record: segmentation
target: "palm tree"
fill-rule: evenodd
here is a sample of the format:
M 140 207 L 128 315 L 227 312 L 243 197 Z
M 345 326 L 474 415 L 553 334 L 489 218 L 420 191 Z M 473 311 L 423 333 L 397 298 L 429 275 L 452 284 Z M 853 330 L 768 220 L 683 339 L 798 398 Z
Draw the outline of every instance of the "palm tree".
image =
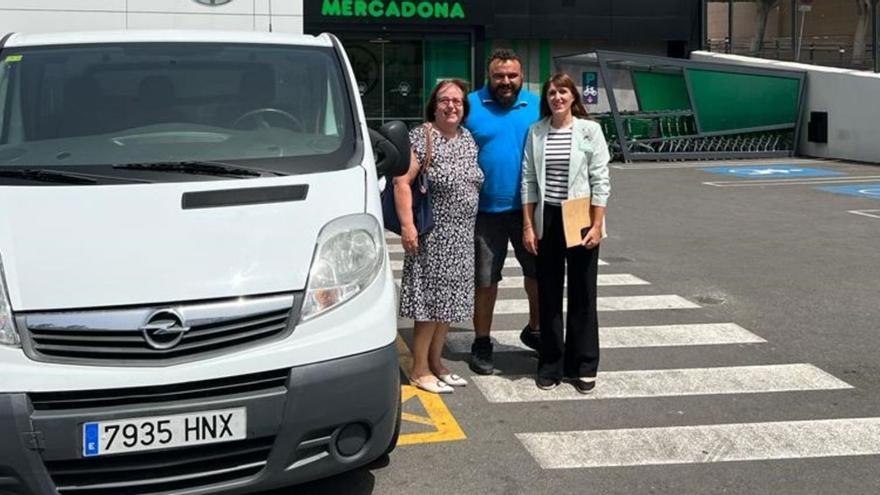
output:
M 858 11 L 858 20 L 854 37 L 853 43 L 852 60 L 854 65 L 859 66 L 864 64 L 866 49 L 866 37 L 870 23 L 871 5 L 872 0 L 855 0 Z
M 755 18 L 755 35 L 751 43 L 750 50 L 750 54 L 754 56 L 759 55 L 766 32 L 767 21 L 770 11 L 778 5 L 779 0 L 754 0 L 757 5 L 757 14 Z

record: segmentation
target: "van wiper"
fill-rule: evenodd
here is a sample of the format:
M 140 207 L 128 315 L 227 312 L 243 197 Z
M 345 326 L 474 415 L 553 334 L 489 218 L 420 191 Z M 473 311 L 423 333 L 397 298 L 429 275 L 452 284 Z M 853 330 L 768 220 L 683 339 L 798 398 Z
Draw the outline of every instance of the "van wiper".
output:
M 54 170 L 29 168 L 19 169 L 6 169 L 0 168 L 0 177 L 15 178 L 43 182 L 50 182 L 68 184 L 88 185 L 97 184 L 97 180 L 87 175 L 64 172 Z
M 179 173 L 224 176 L 251 177 L 262 177 L 268 174 L 281 175 L 285 175 L 277 172 L 242 167 L 235 165 L 218 162 L 190 161 L 177 161 L 175 162 L 137 163 L 113 165 L 113 169 L 141 170 L 161 172 L 175 172 Z

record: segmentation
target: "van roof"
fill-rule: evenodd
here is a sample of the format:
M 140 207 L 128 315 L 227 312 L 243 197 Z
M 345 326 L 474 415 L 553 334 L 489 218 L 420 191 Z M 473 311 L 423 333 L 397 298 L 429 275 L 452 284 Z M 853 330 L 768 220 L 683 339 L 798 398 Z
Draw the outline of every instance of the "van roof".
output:
M 313 46 L 332 47 L 331 37 L 323 34 L 318 36 L 277 33 L 238 31 L 182 30 L 129 30 L 127 31 L 102 31 L 31 34 L 15 33 L 7 40 L 5 48 L 36 46 L 84 44 L 166 42 L 279 44 L 305 46 Z

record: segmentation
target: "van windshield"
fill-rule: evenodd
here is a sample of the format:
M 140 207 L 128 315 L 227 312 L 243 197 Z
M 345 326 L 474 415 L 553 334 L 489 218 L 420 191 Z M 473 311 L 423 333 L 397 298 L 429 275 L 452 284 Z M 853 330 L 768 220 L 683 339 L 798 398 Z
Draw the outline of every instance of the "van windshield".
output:
M 0 60 L 0 171 L 6 168 L 36 167 L 64 171 L 66 167 L 111 170 L 114 176 L 139 170 L 125 165 L 191 162 L 217 162 L 293 174 L 347 168 L 355 149 L 354 121 L 338 58 L 331 48 L 272 45 L 192 43 L 123 43 L 112 45 L 89 45 L 36 47 L 4 50 Z

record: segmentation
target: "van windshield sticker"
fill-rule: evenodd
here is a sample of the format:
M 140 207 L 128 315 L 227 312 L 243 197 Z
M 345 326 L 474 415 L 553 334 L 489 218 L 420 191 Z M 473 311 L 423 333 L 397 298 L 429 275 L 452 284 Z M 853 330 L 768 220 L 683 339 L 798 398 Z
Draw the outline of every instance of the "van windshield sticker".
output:
M 5 58 L 4 62 L 9 63 L 19 62 L 23 59 L 22 55 L 9 55 Z

